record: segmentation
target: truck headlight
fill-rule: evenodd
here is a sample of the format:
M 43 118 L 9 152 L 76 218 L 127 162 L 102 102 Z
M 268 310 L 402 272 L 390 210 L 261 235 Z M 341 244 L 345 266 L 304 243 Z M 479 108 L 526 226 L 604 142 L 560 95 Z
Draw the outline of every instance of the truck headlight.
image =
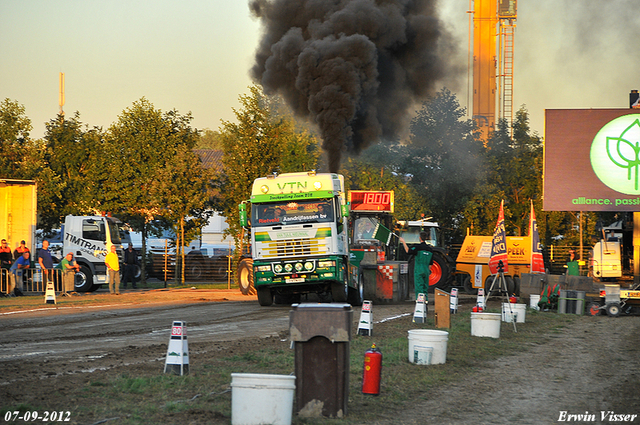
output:
M 309 261 L 306 261 L 304 265 L 305 270 L 310 271 L 313 269 L 313 263 Z
M 271 266 L 269 265 L 262 265 L 257 267 L 257 271 L 262 272 L 266 272 L 271 271 Z
M 277 273 L 281 273 L 283 270 L 283 266 L 280 264 L 276 264 L 274 267 L 275 272 Z
M 285 264 L 284 268 L 286 272 L 291 272 L 293 269 L 293 265 L 290 263 L 286 263 L 288 264 Z
M 335 261 L 331 260 L 327 260 L 325 261 L 319 261 L 318 263 L 318 267 L 320 268 L 324 268 L 335 267 Z
M 303 265 L 302 263 L 296 263 L 295 266 L 296 271 L 300 272 L 301 271 L 302 271 L 304 266 Z

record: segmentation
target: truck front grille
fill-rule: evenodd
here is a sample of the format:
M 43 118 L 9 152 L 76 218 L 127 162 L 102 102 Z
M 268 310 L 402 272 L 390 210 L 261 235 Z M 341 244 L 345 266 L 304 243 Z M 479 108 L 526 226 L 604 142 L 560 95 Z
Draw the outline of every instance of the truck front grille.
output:
M 263 258 L 275 258 L 297 256 L 318 255 L 327 253 L 328 249 L 325 239 L 291 239 L 293 240 L 275 241 L 264 242 L 262 248 Z

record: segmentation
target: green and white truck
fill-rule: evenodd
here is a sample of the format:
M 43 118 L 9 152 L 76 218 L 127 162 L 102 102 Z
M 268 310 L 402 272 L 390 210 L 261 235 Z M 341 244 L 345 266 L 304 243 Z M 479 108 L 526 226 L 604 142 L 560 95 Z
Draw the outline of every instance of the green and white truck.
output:
M 349 282 L 348 208 L 346 201 L 343 175 L 331 173 L 301 172 L 269 176 L 256 179 L 252 186 L 250 200 L 240 204 L 240 222 L 243 227 L 250 227 L 251 259 L 242 259 L 238 270 L 240 282 L 253 280 L 260 306 L 269 306 L 275 301 L 281 303 L 298 302 L 301 294 L 316 293 L 325 298 L 329 296 L 336 302 L 349 302 L 355 305 L 362 304 L 362 288 Z

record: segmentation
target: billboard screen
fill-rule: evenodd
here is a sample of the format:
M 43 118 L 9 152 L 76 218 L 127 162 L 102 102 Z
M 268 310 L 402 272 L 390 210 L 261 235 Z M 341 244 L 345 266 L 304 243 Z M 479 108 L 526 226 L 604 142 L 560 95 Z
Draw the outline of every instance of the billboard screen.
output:
M 544 167 L 543 190 L 543 210 L 548 211 L 640 211 L 640 111 L 633 109 L 547 109 L 545 113 Z

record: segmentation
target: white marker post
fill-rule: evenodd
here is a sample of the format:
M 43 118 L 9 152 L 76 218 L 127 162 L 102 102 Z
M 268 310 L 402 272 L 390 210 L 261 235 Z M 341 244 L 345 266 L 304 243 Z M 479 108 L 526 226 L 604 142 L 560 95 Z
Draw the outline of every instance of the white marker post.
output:
M 414 311 L 413 322 L 416 323 L 425 323 L 426 321 L 427 312 L 426 311 L 425 294 L 419 292 L 416 302 Z
M 357 334 L 359 335 L 368 336 L 372 336 L 373 327 L 372 316 L 372 301 L 363 301 L 361 314 Z
M 48 304 L 57 304 L 56 299 L 55 289 L 54 285 L 53 280 L 50 276 L 47 282 L 45 294 L 45 303 Z
M 167 351 L 164 373 L 173 373 L 181 376 L 189 373 L 189 364 L 188 345 L 186 331 L 186 322 L 174 321 L 172 326 L 171 335 Z
M 457 288 L 453 288 L 451 289 L 450 298 L 450 312 L 453 314 L 457 313 L 458 307 L 458 290 Z

